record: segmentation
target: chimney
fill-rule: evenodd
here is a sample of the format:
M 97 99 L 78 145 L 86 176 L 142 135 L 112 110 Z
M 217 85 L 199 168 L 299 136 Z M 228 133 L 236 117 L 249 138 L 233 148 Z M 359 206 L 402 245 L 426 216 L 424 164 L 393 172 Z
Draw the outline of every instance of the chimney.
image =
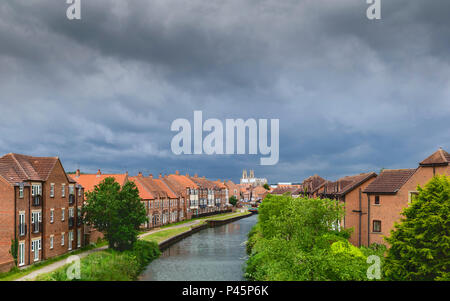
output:
M 160 172 L 159 176 L 160 180 L 162 178 L 162 174 Z
M 153 179 L 153 174 L 151 174 L 149 175 L 150 179 Z
M 99 169 L 98 168 L 97 177 L 100 177 L 101 174 L 101 170 Z
M 178 170 L 174 173 L 177 175 L 179 175 L 180 174 Z
M 75 174 L 77 178 L 80 176 L 80 169 L 77 169 L 76 172 L 76 174 Z
M 128 171 L 126 171 L 126 177 L 128 177 Z
M 196 172 L 194 175 L 195 178 L 198 178 L 198 174 Z
M 143 175 L 142 172 L 139 172 L 138 175 L 140 177 L 144 176 Z

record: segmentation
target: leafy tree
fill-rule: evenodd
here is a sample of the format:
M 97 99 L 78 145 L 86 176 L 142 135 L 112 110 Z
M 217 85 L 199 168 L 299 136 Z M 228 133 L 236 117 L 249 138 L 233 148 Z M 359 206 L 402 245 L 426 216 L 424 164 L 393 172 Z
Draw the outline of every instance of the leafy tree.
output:
M 246 276 L 248 280 L 269 281 L 329 280 L 367 280 L 367 256 L 378 253 L 370 249 L 361 250 L 350 245 L 348 241 L 348 231 L 339 229 L 336 225 L 336 221 L 342 220 L 344 212 L 343 207 L 337 201 L 328 199 L 293 198 L 288 195 L 277 196 L 268 195 L 261 205 L 259 211 L 258 222 L 250 232 L 247 244 L 247 252 L 250 256 L 246 268 Z
M 450 280 L 450 177 L 442 176 L 436 176 L 426 184 L 424 188 L 418 187 L 418 194 L 410 206 L 403 211 L 404 218 L 400 222 L 395 224 L 395 228 L 391 232 L 391 236 L 385 240 L 391 245 L 387 255 L 384 270 L 387 279 L 392 280 Z
M 11 246 L 9 252 L 13 258 L 15 265 L 16 266 L 17 266 L 18 254 L 18 239 L 16 238 L 12 239 L 11 240 Z
M 110 248 L 121 251 L 131 249 L 136 241 L 140 225 L 147 221 L 146 212 L 145 208 L 141 201 L 137 187 L 133 182 L 128 182 L 122 187 L 111 177 L 105 180 L 95 187 L 93 191 L 87 193 L 86 204 L 83 209 L 84 219 L 87 224 L 93 226 L 104 234 Z
M 266 190 L 270 190 L 270 187 L 266 182 L 263 186 Z
M 234 195 L 229 198 L 229 203 L 234 206 L 236 206 L 236 205 L 238 201 L 238 200 Z

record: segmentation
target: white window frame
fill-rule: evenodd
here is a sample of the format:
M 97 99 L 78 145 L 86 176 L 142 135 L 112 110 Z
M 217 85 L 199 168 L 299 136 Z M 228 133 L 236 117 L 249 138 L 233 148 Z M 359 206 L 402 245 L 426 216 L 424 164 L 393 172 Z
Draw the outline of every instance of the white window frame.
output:
M 65 221 L 65 208 L 61 208 L 61 221 Z
M 61 197 L 63 197 L 63 199 L 66 195 L 66 190 L 65 192 L 66 189 L 65 188 L 66 184 L 64 182 L 61 187 Z
M 26 234 L 25 232 L 26 220 L 25 211 L 21 211 L 20 213 L 19 211 L 19 224 L 20 226 L 19 235 L 22 236 Z
M 50 185 L 50 197 L 53 198 L 55 197 L 55 185 L 56 184 L 52 183 Z
M 53 249 L 54 247 L 54 235 L 50 235 L 50 249 Z
M 54 208 L 50 209 L 50 222 L 51 224 L 54 223 L 54 209 L 52 209 Z
M 80 248 L 81 246 L 81 230 L 79 227 L 77 230 L 77 248 Z
M 21 241 L 19 242 L 18 255 L 18 266 L 24 266 L 25 264 L 25 241 Z
M 23 198 L 24 196 L 24 186 L 25 185 L 21 184 L 19 186 L 19 198 Z
M 65 232 L 62 232 L 61 235 L 61 246 L 64 246 L 65 244 Z

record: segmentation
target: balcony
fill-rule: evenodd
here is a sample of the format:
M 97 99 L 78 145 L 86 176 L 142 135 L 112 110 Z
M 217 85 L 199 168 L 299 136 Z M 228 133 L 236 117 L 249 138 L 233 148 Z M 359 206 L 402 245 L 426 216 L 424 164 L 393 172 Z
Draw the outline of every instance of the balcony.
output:
M 42 196 L 40 195 L 35 195 L 33 196 L 32 197 L 32 206 L 41 206 L 42 202 Z
M 74 217 L 69 217 L 68 222 L 69 229 L 72 229 L 74 226 Z
M 34 222 L 36 223 L 32 223 L 32 233 L 36 234 L 37 233 L 42 233 L 42 222 Z
M 73 194 L 69 194 L 69 205 L 73 205 L 75 202 L 75 195 Z

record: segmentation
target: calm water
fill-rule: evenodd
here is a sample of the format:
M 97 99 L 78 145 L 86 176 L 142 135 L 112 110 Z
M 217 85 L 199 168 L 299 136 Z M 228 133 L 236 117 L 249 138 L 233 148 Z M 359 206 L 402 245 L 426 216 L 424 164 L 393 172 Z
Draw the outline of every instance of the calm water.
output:
M 209 228 L 192 235 L 173 245 L 162 254 L 161 257 L 151 263 L 141 277 L 141 280 L 148 281 L 157 281 L 161 280 L 168 281 L 236 281 L 243 280 L 243 269 L 246 259 L 245 245 L 244 243 L 247 239 L 247 235 L 257 220 L 257 216 L 255 215 L 215 228 Z

